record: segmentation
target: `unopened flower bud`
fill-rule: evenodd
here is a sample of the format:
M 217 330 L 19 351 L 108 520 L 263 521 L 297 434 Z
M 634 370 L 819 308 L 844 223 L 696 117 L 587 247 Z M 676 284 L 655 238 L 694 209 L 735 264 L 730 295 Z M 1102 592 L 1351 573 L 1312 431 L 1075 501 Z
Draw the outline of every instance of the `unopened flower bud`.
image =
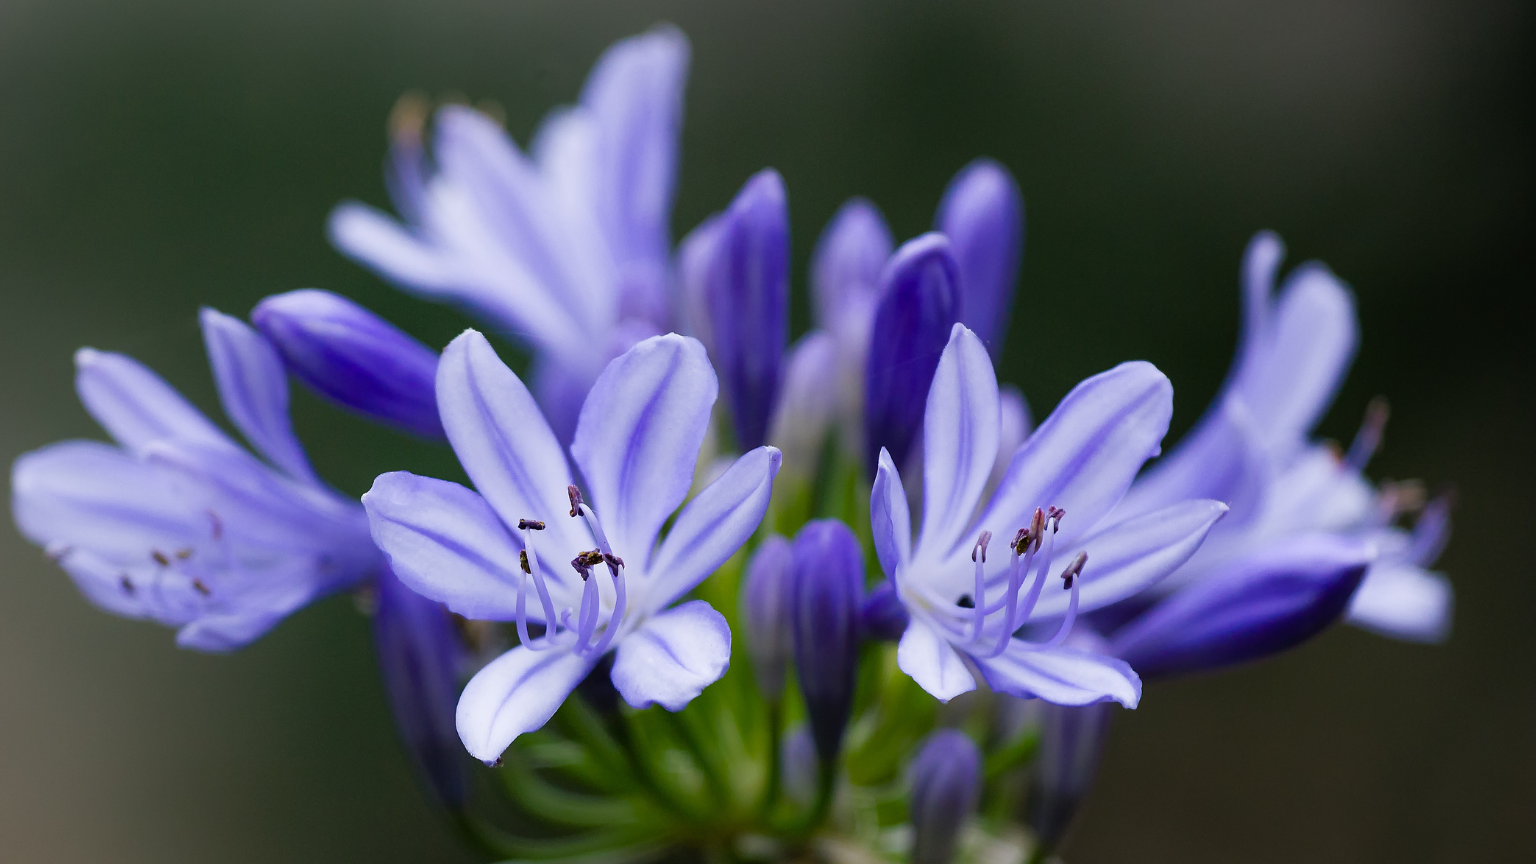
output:
M 906 243 L 892 257 L 881 276 L 880 301 L 875 312 L 866 367 L 864 417 L 866 456 L 871 476 L 881 448 L 887 449 L 895 465 L 903 466 L 922 423 L 929 391 L 937 365 L 959 316 L 958 273 L 948 240 L 942 234 L 928 233 Z
M 910 810 L 913 833 L 911 856 L 912 864 L 949 864 L 953 859 L 958 839 L 965 822 L 974 812 L 978 802 L 981 761 L 978 749 L 968 736 L 954 729 L 940 729 L 929 736 L 912 764 Z
M 836 758 L 851 708 L 859 642 L 859 620 L 864 575 L 861 546 L 850 528 L 838 520 L 820 520 L 807 523 L 797 535 L 793 545 L 794 583 L 794 604 L 792 612 L 793 648 L 798 677 L 818 755 L 826 763 Z
M 252 323 L 275 346 L 288 370 L 314 391 L 336 403 L 365 416 L 427 438 L 442 439 L 444 435 L 436 406 L 435 383 L 438 354 L 360 305 L 327 291 L 305 289 L 267 297 L 251 312 Z
M 1008 314 L 1015 288 L 1024 240 L 1024 206 L 1017 184 L 1005 168 L 991 159 L 977 159 L 958 172 L 947 188 L 935 219 L 935 229 L 949 237 L 959 274 L 960 321 L 978 335 L 994 359 L 998 358 L 1007 328 Z
M 899 641 L 910 621 L 910 616 L 897 594 L 894 585 L 889 581 L 883 581 L 868 593 L 863 603 L 861 611 L 861 625 L 865 638 L 887 641 Z
M 791 542 L 784 537 L 772 535 L 760 545 L 748 566 L 741 594 L 741 618 L 744 623 L 748 649 L 760 690 L 769 701 L 776 702 L 781 698 L 784 684 L 785 670 L 790 654 L 791 630 L 789 617 L 793 590 L 794 563 Z
M 838 327 L 841 317 L 848 313 L 849 296 L 860 293 L 874 293 L 881 271 L 892 252 L 893 244 L 890 232 L 877 208 L 865 198 L 853 198 L 840 207 L 819 238 L 811 262 L 811 286 L 817 321 L 821 328 L 830 330 Z

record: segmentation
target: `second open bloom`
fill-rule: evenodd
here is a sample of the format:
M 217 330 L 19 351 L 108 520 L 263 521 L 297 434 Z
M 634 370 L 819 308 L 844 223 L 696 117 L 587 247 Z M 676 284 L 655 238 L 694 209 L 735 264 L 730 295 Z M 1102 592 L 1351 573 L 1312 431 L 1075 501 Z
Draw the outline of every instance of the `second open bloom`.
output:
M 748 452 L 684 508 L 658 545 L 660 531 L 687 494 L 719 385 L 700 343 L 675 334 L 647 339 L 612 361 L 598 378 L 582 407 L 570 453 L 586 484 L 578 489 L 561 446 L 521 380 L 504 365 L 481 334 L 471 329 L 445 348 L 437 375 L 437 399 L 446 435 L 477 492 L 447 481 L 398 472 L 381 475 L 363 499 L 376 541 L 403 582 L 469 619 L 516 621 L 521 644 L 484 667 L 466 686 L 457 708 L 457 729 L 471 755 L 492 762 L 520 734 L 540 728 L 608 650 L 617 650 L 611 678 L 619 693 L 635 708 L 656 704 L 678 711 L 725 672 L 729 662 L 730 633 L 724 618 L 703 600 L 671 605 L 716 569 L 748 539 L 764 516 L 781 456 L 768 446 Z

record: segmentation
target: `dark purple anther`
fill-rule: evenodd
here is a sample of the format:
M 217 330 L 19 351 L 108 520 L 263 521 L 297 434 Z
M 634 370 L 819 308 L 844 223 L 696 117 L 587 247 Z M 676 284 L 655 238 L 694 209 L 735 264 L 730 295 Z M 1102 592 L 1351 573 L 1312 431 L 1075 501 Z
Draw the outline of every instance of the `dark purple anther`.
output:
M 1129 663 L 1144 679 L 1217 668 L 1278 653 L 1312 638 L 1340 618 L 1374 556 L 1370 546 L 1334 535 L 1312 535 L 1269 548 L 1226 567 L 1184 587 L 1120 629 L 1111 639 L 1110 652 Z
M 1024 205 L 1018 186 L 1006 168 L 991 159 L 977 159 L 958 172 L 947 188 L 936 215 L 935 228 L 949 237 L 959 273 L 960 320 L 982 340 L 994 360 L 999 356 L 1008 327 L 1008 315 L 1016 285 L 1024 240 Z
M 909 614 L 897 594 L 893 584 L 888 581 L 881 581 L 865 598 L 861 612 L 861 624 L 865 638 L 886 641 L 899 641 L 910 621 Z
M 866 369 L 865 424 L 867 466 L 872 477 L 881 447 L 887 448 L 895 465 L 903 466 L 920 427 L 935 370 L 958 317 L 957 270 L 949 242 L 942 234 L 928 233 L 905 243 L 892 257 L 881 276 L 881 295 L 875 314 Z
M 980 789 L 980 755 L 977 747 L 965 733 L 952 729 L 940 729 L 929 736 L 911 766 L 910 814 L 913 831 L 911 864 L 949 864 L 953 859 L 958 839 L 965 822 L 976 810 Z
M 455 713 L 459 692 L 456 675 L 461 644 L 446 608 L 411 591 L 386 568 L 377 581 L 378 606 L 374 619 L 375 649 L 399 737 L 429 788 L 448 809 L 463 808 L 468 789 L 463 746 L 456 731 Z
M 791 619 L 794 655 L 799 681 L 818 755 L 828 764 L 837 757 L 851 708 L 859 642 L 859 623 L 864 575 L 862 552 L 858 539 L 844 523 L 834 520 L 818 520 L 805 524 L 793 542 L 794 600 Z
M 703 299 L 707 312 L 710 347 L 732 414 L 739 448 L 744 451 L 764 445 L 780 386 L 787 333 L 789 278 L 789 226 L 786 195 L 781 178 L 773 169 L 764 169 L 747 182 L 717 223 L 700 242 L 706 242 Z
M 326 291 L 307 289 L 271 296 L 260 302 L 251 314 L 252 323 L 275 347 L 289 371 L 308 387 L 342 407 L 429 439 L 445 438 L 434 397 L 438 354 L 386 321 L 352 301 Z
M 763 696 L 771 702 L 777 702 L 782 696 L 786 666 L 789 661 L 791 637 L 790 612 L 793 599 L 794 560 L 790 540 L 780 536 L 771 536 L 760 545 L 747 569 L 741 596 L 741 615 L 754 672 Z

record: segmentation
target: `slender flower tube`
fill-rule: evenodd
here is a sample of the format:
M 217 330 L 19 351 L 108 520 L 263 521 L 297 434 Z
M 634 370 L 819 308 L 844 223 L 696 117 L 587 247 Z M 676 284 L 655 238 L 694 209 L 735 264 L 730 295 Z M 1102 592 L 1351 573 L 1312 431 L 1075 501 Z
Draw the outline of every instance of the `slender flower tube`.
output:
M 701 247 L 690 243 L 702 272 L 702 297 L 707 313 L 710 354 L 722 375 L 739 445 L 744 451 L 764 444 L 781 385 L 783 356 L 787 338 L 789 290 L 789 219 L 784 184 L 776 171 L 766 169 L 751 177 L 722 216 L 706 224 Z
M 913 834 L 911 857 L 912 864 L 949 864 L 953 859 L 961 829 L 976 810 L 980 791 L 981 763 L 979 750 L 967 735 L 955 729 L 940 729 L 928 737 L 912 764 L 910 805 Z
M 428 439 L 442 439 L 444 435 L 435 403 L 434 384 L 438 354 L 364 307 L 331 292 L 307 289 L 267 297 L 251 312 L 252 323 L 275 347 L 289 371 L 318 394 L 345 408 Z
M 1114 713 L 1113 705 L 1100 703 L 1083 706 L 1043 705 L 1040 712 L 1039 746 L 1030 773 L 1026 794 L 1025 819 L 1043 850 L 1055 850 L 1065 837 L 1094 781 Z M 1035 860 L 1044 860 L 1042 855 L 1036 854 Z
M 930 232 L 904 244 L 888 262 L 881 277 L 880 299 L 874 315 L 865 379 L 864 424 L 867 458 L 873 472 L 881 449 L 888 451 L 894 464 L 903 465 L 922 422 L 925 398 L 951 330 L 959 316 L 958 274 L 947 238 Z
M 1332 401 L 1354 355 L 1359 331 L 1349 289 L 1320 263 L 1302 264 L 1275 288 L 1283 247 L 1275 235 L 1263 231 L 1250 242 L 1243 264 L 1243 321 L 1238 353 L 1220 394 L 1198 425 L 1134 485 L 1119 510 L 1125 517 L 1195 495 L 1229 502 L 1233 512 L 1195 556 L 1158 589 L 1164 594 L 1207 579 L 1242 578 L 1253 555 L 1263 561 L 1270 546 L 1287 546 L 1303 535 L 1324 533 L 1373 543 L 1380 552 L 1347 608 L 1347 621 L 1396 638 L 1435 643 L 1449 634 L 1453 590 L 1444 576 L 1429 571 L 1448 534 L 1447 509 L 1439 503 L 1426 513 L 1412 534 L 1394 526 L 1399 516 L 1423 502 L 1400 485 L 1373 488 L 1361 472 L 1381 441 L 1386 415 L 1385 403 L 1373 403 L 1354 445 L 1342 456 L 1328 445 L 1308 441 L 1312 429 Z
M 1001 353 L 1024 243 L 1024 205 L 1018 186 L 1007 170 L 991 159 L 977 159 L 958 172 L 947 188 L 936 215 L 935 229 L 949 237 L 959 273 L 961 321 L 982 340 L 995 360 Z
M 682 33 L 663 26 L 611 46 L 593 68 L 578 104 L 549 114 L 526 155 L 492 119 L 469 107 L 448 104 L 437 112 L 427 147 L 428 106 L 404 101 L 393 118 L 387 180 L 400 220 L 357 202 L 342 203 L 331 214 L 328 233 L 337 248 L 403 289 L 423 297 L 466 307 L 501 333 L 523 340 L 535 353 L 535 392 L 562 441 L 570 439 L 585 392 L 610 360 L 641 339 L 672 328 L 667 292 L 670 248 L 669 226 L 689 50 Z
M 444 607 L 413 592 L 387 571 L 377 579 L 377 608 L 373 621 L 376 653 L 399 737 L 427 786 L 444 806 L 455 810 L 465 805 L 469 780 L 454 725 L 455 706 L 458 695 L 457 677 L 462 647 Z
M 1376 554 L 1370 544 L 1330 534 L 1299 536 L 1247 556 L 1219 578 L 1204 579 L 1179 590 L 1115 632 L 1109 650 L 1149 678 L 1213 669 L 1278 653 L 1310 639 L 1341 617 Z
M 659 544 L 659 531 L 686 498 L 719 386 L 700 343 L 674 334 L 644 340 L 608 364 L 583 404 L 569 454 L 587 485 L 578 489 L 560 444 L 521 380 L 503 364 L 482 335 L 470 329 L 444 349 L 437 376 L 437 402 L 449 441 L 475 488 L 401 472 L 381 475 L 363 498 L 375 541 L 403 583 L 466 618 L 516 622 L 520 644 L 483 668 L 465 687 L 455 714 L 459 736 L 473 757 L 492 763 L 519 734 L 540 728 L 608 651 L 616 652 L 610 678 L 623 699 L 637 709 L 656 704 L 677 712 L 727 670 L 731 634 L 723 617 L 702 600 L 672 605 L 718 567 L 750 537 L 766 510 L 780 457 L 775 448 L 758 448 L 741 457 L 683 508 Z
M 1172 390 L 1166 378 L 1147 362 L 1127 363 L 1085 381 L 1073 390 L 1015 454 L 991 501 L 973 518 L 997 457 L 1000 435 L 1000 398 L 990 358 L 975 335 L 957 323 L 934 374 L 924 417 L 923 521 L 914 545 L 906 494 L 890 453 L 882 452 L 871 498 L 871 523 L 880 563 L 910 618 L 898 648 L 898 666 L 933 696 L 946 701 L 977 686 L 971 668 L 978 669 L 995 692 L 1077 706 L 1111 699 L 1133 708 L 1140 696 L 1140 679 L 1125 662 L 1064 644 L 1079 613 L 1105 606 L 1146 589 L 1188 560 L 1227 507 L 1213 500 L 1189 500 L 1127 520 L 1106 519 L 1146 459 L 1156 452 L 1172 412 Z M 1014 636 L 1031 622 L 1051 622 L 1056 635 L 1038 642 Z
M 796 536 L 793 547 L 794 582 L 792 615 L 793 650 L 798 677 L 818 755 L 827 764 L 838 755 L 851 709 L 859 640 L 859 616 L 864 575 L 862 552 L 857 538 L 845 524 L 836 520 L 817 520 L 806 524 Z
M 200 314 L 204 340 L 225 413 L 265 462 L 239 446 L 151 370 L 123 355 L 82 348 L 76 355 L 76 387 L 84 407 L 116 442 L 63 441 L 20 456 L 12 468 L 12 513 L 22 534 L 43 547 L 93 603 L 114 614 L 152 620 L 178 629 L 179 646 L 207 651 L 227 651 L 250 643 L 307 602 L 365 580 L 376 572 L 382 560 L 369 539 L 363 508 L 323 484 L 313 472 L 289 422 L 287 378 L 276 352 L 261 335 L 234 318 L 206 309 Z
M 771 702 L 777 702 L 782 696 L 786 666 L 790 659 L 792 638 L 791 619 L 794 597 L 794 562 L 790 540 L 780 536 L 771 536 L 758 547 L 748 567 L 741 593 L 741 618 L 745 627 L 749 654 L 761 693 Z

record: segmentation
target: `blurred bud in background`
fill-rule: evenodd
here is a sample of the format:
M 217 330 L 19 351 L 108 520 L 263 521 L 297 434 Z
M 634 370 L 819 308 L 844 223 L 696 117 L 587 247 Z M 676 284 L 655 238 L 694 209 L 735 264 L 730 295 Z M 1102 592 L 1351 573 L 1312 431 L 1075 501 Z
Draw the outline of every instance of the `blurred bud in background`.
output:
M 785 537 L 773 536 L 765 540 L 756 551 L 747 570 L 741 596 L 741 614 L 754 673 L 763 696 L 774 704 L 781 699 L 784 685 L 786 665 L 789 661 L 791 636 L 790 616 L 794 585 L 794 561 L 791 543 Z
M 1012 175 L 1000 163 L 984 158 L 975 160 L 957 173 L 947 188 L 936 215 L 934 229 L 948 236 L 959 273 L 960 321 L 977 334 L 995 361 L 1001 354 L 1022 255 L 1024 236 L 1024 208 L 1021 193 Z
M 861 546 L 850 528 L 838 520 L 817 520 L 804 525 L 793 543 L 794 588 L 792 616 L 793 649 L 798 677 L 818 755 L 827 764 L 837 757 L 851 708 L 858 652 L 860 615 L 864 574 Z
M 942 729 L 930 735 L 911 765 L 910 813 L 913 830 L 911 864 L 948 864 L 952 861 L 961 830 L 967 820 L 976 810 L 980 792 L 981 762 L 979 750 L 967 735 L 955 729 Z

